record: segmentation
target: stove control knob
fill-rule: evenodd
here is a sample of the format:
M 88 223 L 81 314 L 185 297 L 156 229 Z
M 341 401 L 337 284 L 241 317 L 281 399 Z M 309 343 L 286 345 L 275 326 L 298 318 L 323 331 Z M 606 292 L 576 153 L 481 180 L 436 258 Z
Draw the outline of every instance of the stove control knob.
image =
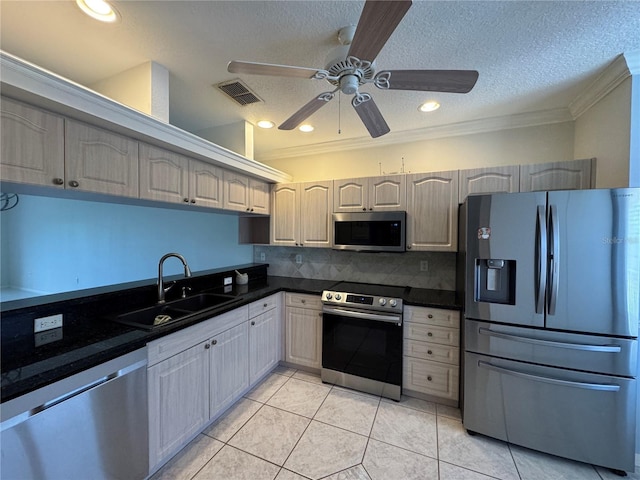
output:
M 330 300 L 334 297 L 333 296 L 329 291 L 326 295 L 326 299 L 329 300 Z
M 379 304 L 382 306 L 386 305 L 387 301 L 385 298 L 380 298 L 379 300 Z
M 338 293 L 336 294 L 335 295 L 335 299 L 339 301 L 340 299 L 341 301 L 342 296 Z
M 396 300 L 395 299 L 391 299 L 389 302 L 389 304 L 391 307 L 395 307 L 397 304 Z

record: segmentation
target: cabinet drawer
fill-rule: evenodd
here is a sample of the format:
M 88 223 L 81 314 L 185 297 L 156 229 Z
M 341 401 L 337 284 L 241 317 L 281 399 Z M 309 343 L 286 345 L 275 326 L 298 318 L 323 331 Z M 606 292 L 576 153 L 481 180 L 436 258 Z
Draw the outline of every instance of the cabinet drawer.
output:
M 459 330 L 457 329 L 434 326 L 417 323 L 405 322 L 404 338 L 407 339 L 452 346 L 459 347 Z
M 404 320 L 407 322 L 419 323 L 438 326 L 454 328 L 459 328 L 460 320 L 460 312 L 455 310 L 450 310 L 434 308 L 409 306 L 405 306 L 404 311 Z
M 403 388 L 456 401 L 458 401 L 459 381 L 459 370 L 457 366 L 448 366 L 424 360 L 408 357 L 404 357 L 403 374 Z
M 259 300 L 252 303 L 248 305 L 249 313 L 249 318 L 252 318 L 263 313 L 273 309 L 277 307 L 278 303 L 278 294 L 276 294 Z
M 403 355 L 426 360 L 431 360 L 447 364 L 455 365 L 459 365 L 459 348 L 456 347 L 406 339 L 404 341 Z
M 286 293 L 286 305 L 290 306 L 306 308 L 322 310 L 322 306 L 321 297 L 319 296 L 304 294 Z
M 209 338 L 237 325 L 248 320 L 248 307 L 244 306 L 220 315 L 219 315 L 190 327 L 167 336 L 151 342 L 147 345 L 148 359 L 148 365 L 150 366 L 185 350 Z

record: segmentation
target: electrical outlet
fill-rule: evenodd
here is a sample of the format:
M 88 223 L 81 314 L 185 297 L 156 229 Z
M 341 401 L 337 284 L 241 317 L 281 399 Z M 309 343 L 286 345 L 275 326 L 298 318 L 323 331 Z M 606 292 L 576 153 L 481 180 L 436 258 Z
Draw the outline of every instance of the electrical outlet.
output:
M 296 254 L 295 259 L 296 264 L 302 264 L 302 255 L 300 254 Z
M 266 260 L 266 256 L 265 252 L 261 252 L 260 255 L 260 261 L 264 261 Z
M 223 284 L 224 286 L 231 285 L 232 283 L 232 277 L 224 277 Z
M 57 314 L 51 316 L 38 318 L 34 320 L 34 333 L 61 327 L 63 326 L 63 314 Z
M 428 261 L 424 260 L 422 261 L 420 261 L 420 271 L 425 272 L 429 271 L 428 270 Z

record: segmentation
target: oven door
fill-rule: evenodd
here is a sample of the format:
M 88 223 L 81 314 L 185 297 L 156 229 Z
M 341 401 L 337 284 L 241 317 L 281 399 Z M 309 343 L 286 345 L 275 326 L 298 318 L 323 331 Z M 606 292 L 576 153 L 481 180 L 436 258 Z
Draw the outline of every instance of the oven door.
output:
M 402 316 L 398 314 L 378 313 L 346 308 L 323 306 L 322 369 L 326 369 L 401 387 L 402 375 Z

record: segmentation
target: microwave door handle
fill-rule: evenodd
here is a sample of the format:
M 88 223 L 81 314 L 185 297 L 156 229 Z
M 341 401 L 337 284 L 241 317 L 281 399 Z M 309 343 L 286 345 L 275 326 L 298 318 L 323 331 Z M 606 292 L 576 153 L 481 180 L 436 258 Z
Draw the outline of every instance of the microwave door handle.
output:
M 547 226 L 544 206 L 537 206 L 536 227 L 536 271 L 535 271 L 537 287 L 535 293 L 535 312 L 539 314 L 544 313 L 545 301 L 545 295 L 547 279 Z
M 558 295 L 559 281 L 559 261 L 560 263 L 559 240 L 560 235 L 557 209 L 556 205 L 551 205 L 549 211 L 549 220 L 550 224 L 549 229 L 549 240 L 551 243 L 550 250 L 549 273 L 549 293 L 548 314 L 554 315 L 556 310 L 556 304 Z

